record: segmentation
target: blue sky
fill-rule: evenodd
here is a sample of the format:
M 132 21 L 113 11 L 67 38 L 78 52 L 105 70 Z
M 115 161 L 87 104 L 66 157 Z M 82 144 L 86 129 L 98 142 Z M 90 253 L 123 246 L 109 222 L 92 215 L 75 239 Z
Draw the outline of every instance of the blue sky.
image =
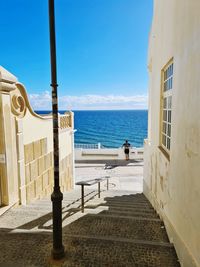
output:
M 147 108 L 147 90 L 148 86 L 147 61 L 148 38 L 151 25 L 153 4 L 151 0 L 55 0 L 56 16 L 57 54 L 59 105 L 59 109 L 140 109 Z M 49 29 L 48 20 L 48 0 L 7 0 L 1 2 L 1 11 L 0 26 L 1 30 L 0 59 L 0 64 L 16 76 L 25 86 L 34 109 L 50 109 L 50 89 Z

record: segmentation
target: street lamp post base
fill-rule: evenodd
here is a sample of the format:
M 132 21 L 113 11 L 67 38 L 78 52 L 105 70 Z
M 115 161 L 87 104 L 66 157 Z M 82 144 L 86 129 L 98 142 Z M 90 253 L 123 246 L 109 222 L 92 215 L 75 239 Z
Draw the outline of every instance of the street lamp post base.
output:
M 59 260 L 65 257 L 64 247 L 62 243 L 62 203 L 63 195 L 61 191 L 59 186 L 55 187 L 54 186 L 54 190 L 51 196 L 51 197 L 53 208 L 53 248 L 51 254 L 54 260 Z
M 65 256 L 64 246 L 61 247 L 63 248 L 57 249 L 52 249 L 51 254 L 53 259 L 55 260 L 59 260 L 64 258 Z

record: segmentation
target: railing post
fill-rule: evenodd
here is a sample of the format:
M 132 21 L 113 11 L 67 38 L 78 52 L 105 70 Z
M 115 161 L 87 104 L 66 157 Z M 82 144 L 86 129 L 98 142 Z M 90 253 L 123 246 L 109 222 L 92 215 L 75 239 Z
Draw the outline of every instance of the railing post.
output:
M 81 187 L 81 208 L 83 214 L 84 212 L 84 184 L 82 184 Z
M 109 190 L 109 178 L 107 176 L 107 190 Z
M 100 198 L 100 182 L 98 182 L 98 198 Z

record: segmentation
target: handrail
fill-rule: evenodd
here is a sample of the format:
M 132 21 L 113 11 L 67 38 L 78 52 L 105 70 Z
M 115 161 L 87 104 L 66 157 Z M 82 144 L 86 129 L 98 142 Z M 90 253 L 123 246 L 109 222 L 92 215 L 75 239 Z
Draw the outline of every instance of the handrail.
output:
M 90 186 L 95 184 L 98 183 L 98 198 L 100 198 L 100 191 L 101 193 L 100 187 L 100 183 L 103 181 L 107 180 L 107 190 L 109 190 L 109 180 L 110 176 L 106 176 L 104 177 L 93 179 L 82 181 L 77 182 L 76 185 L 80 185 L 81 187 L 81 210 L 83 214 L 84 212 L 84 186 Z

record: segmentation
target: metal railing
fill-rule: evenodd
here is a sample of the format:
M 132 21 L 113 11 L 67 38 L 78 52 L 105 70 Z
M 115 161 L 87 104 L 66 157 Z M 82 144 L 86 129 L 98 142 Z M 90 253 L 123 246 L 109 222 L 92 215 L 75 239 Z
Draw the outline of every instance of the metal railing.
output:
M 100 198 L 101 189 L 100 188 L 100 183 L 106 180 L 107 180 L 107 190 L 109 190 L 109 180 L 110 176 L 104 176 L 106 177 L 99 178 L 83 181 L 77 182 L 76 185 L 80 185 L 81 187 L 81 210 L 83 214 L 84 212 L 84 202 L 85 204 L 84 197 L 84 186 L 90 186 L 96 184 L 98 184 L 98 198 Z
M 99 143 L 97 144 L 76 144 L 74 145 L 75 149 L 97 149 L 101 148 L 101 144 Z

